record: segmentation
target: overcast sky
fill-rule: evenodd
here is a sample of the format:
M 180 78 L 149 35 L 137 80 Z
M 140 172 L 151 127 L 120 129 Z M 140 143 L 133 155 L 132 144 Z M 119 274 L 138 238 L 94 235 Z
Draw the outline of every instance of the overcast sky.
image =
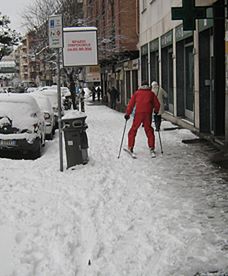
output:
M 24 8 L 34 1 L 32 0 L 0 0 L 0 12 L 4 15 L 5 15 L 9 16 L 11 23 L 9 26 L 10 28 L 22 33 L 24 32 L 24 30 L 22 26 L 22 20 L 21 15 L 23 12 Z

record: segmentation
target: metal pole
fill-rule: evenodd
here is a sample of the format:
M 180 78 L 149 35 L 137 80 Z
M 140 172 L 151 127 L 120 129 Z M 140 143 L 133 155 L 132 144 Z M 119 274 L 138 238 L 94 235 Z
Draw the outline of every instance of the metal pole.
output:
M 61 120 L 62 108 L 61 94 L 60 79 L 60 50 L 58 47 L 57 52 L 57 82 L 58 106 L 58 119 L 59 137 L 59 150 L 60 166 L 60 170 L 62 173 L 63 169 L 63 151 L 62 134 Z
M 162 144 L 160 134 L 160 130 L 159 129 L 158 133 L 160 144 L 161 152 L 163 155 L 163 151 Z
M 123 132 L 120 146 L 119 153 L 117 158 L 119 159 L 120 157 L 120 155 L 122 147 L 124 137 L 127 123 L 127 121 L 126 119 Z
M 226 70 L 225 74 L 226 80 L 225 99 L 225 144 L 227 147 L 228 149 L 228 20 L 225 20 L 226 23 L 225 28 L 226 35 L 225 36 L 225 46 L 226 44 L 225 51 L 225 58 Z M 228 16 L 228 0 L 227 2 L 227 18 Z

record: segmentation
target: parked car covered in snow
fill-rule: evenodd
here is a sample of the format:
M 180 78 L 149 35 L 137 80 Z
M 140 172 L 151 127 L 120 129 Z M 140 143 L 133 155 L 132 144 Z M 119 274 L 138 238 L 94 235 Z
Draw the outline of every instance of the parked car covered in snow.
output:
M 33 158 L 37 158 L 41 156 L 41 149 L 45 144 L 45 124 L 43 116 L 39 107 L 35 99 L 31 96 L 27 94 L 7 93 L 9 94 L 0 94 L 0 151 L 17 151 L 22 153 L 27 154 Z
M 51 102 L 50 102 L 49 98 L 41 94 L 39 93 L 41 92 L 34 92 L 30 95 L 33 96 L 37 102 L 43 114 L 45 122 L 45 138 L 49 140 L 52 140 L 55 132 L 55 123 L 54 112 L 52 108 Z
M 53 88 L 54 89 L 49 89 L 42 91 L 40 91 L 40 94 L 45 96 L 48 97 L 51 103 L 53 111 L 54 111 L 55 124 L 55 128 L 58 128 L 58 95 L 57 90 Z M 61 115 L 64 115 L 63 106 L 63 100 L 61 97 Z

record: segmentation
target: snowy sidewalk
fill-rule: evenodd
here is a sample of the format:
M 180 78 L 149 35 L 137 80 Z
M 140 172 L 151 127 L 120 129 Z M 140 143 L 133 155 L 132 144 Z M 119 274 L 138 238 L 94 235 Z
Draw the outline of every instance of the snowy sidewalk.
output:
M 87 103 L 86 107 L 90 160 L 88 164 L 76 166 L 73 170 L 64 168 L 64 172 L 59 171 L 58 139 L 47 142 L 43 156 L 35 161 L 0 159 L 0 210 L 0 276 L 124 276 L 194 276 L 197 272 L 228 271 L 228 208 L 227 201 L 228 193 L 227 174 L 210 163 L 208 156 L 199 144 L 190 145 L 182 143 L 182 139 L 194 139 L 194 135 L 184 128 L 170 131 L 161 131 L 164 154 L 159 154 L 159 142 L 157 137 L 157 158 L 151 159 L 147 147 L 144 129 L 140 128 L 137 136 L 135 150 L 139 159 L 133 160 L 123 150 L 119 159 L 117 157 L 124 125 L 123 114 L 110 109 L 105 106 Z M 127 144 L 127 132 L 131 124 L 129 120 L 123 145 Z M 163 122 L 162 127 L 172 127 L 171 123 Z

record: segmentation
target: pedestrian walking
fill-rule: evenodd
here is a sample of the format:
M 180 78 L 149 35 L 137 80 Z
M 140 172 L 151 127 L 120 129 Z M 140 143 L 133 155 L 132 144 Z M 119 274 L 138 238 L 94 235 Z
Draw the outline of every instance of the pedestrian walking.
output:
M 146 134 L 148 146 L 150 150 L 151 157 L 156 157 L 154 149 L 155 149 L 155 140 L 154 131 L 152 125 L 152 116 L 153 110 L 157 114 L 160 108 L 160 104 L 155 94 L 151 93 L 151 89 L 149 86 L 147 81 L 144 81 L 139 89 L 135 91 L 130 100 L 126 109 L 124 117 L 127 121 L 130 117 L 130 116 L 135 106 L 135 112 L 133 122 L 131 127 L 128 133 L 128 148 L 129 152 L 133 153 L 133 149 L 135 144 L 135 140 L 138 128 L 142 123 L 144 126 L 144 130 Z
M 116 104 L 117 100 L 119 97 L 119 92 L 113 85 L 110 91 L 109 89 L 110 96 L 111 106 L 112 109 L 116 109 Z
M 94 103 L 96 96 L 96 90 L 94 85 L 92 88 L 92 100 Z
M 73 79 L 74 78 L 70 78 L 69 90 L 70 90 L 72 102 L 73 108 L 75 110 L 77 109 L 76 102 L 76 90 L 75 83 Z
M 160 131 L 160 130 L 162 115 L 164 113 L 165 107 L 164 109 L 165 104 L 165 100 L 168 96 L 167 92 L 160 86 L 159 86 L 158 82 L 154 81 L 151 84 L 151 88 L 152 92 L 156 95 L 158 99 L 160 104 L 160 108 L 158 114 L 154 116 L 155 125 L 156 131 Z
M 80 99 L 81 111 L 84 112 L 85 112 L 85 92 L 82 86 L 80 86 Z
M 100 101 L 101 95 L 101 88 L 99 85 L 96 90 L 97 94 L 97 100 Z

